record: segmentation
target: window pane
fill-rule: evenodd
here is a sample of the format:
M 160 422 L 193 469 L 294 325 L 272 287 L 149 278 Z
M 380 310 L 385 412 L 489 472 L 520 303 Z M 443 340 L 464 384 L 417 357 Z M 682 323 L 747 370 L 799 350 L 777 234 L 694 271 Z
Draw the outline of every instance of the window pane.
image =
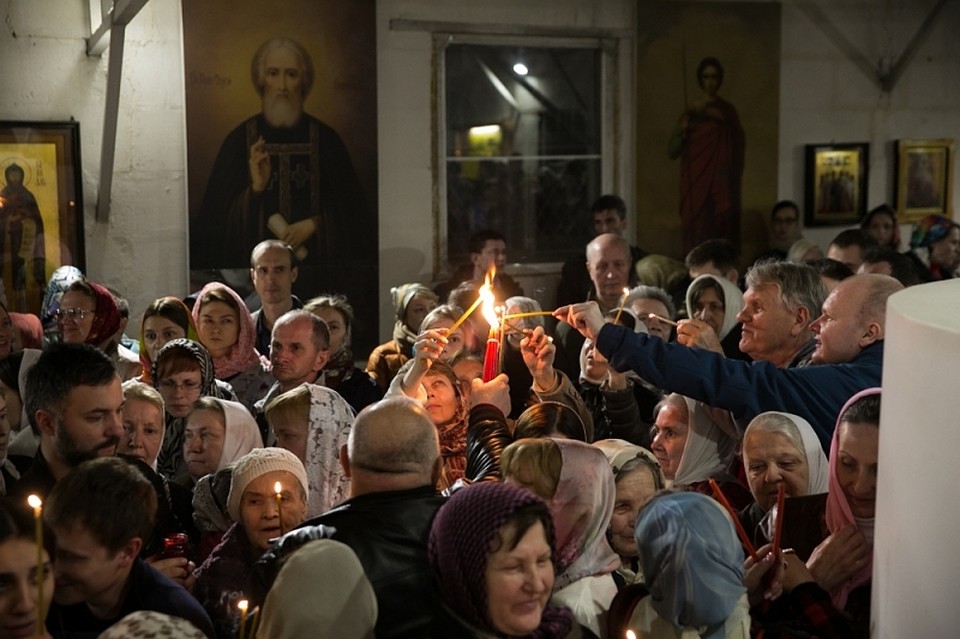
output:
M 591 201 L 599 194 L 601 170 L 601 121 L 600 50 L 592 48 L 530 48 L 453 44 L 446 49 L 446 118 L 448 258 L 452 265 L 465 262 L 468 236 L 477 229 L 491 228 L 506 234 L 510 261 L 533 262 L 561 260 L 582 248 L 591 236 L 587 215 Z M 520 61 L 529 71 L 522 77 L 513 68 Z

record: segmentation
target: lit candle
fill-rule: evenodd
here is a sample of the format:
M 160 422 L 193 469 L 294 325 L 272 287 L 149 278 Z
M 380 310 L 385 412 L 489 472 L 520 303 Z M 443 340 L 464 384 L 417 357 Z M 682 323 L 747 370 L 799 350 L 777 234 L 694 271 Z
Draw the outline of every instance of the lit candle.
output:
M 620 317 L 622 313 L 627 299 L 629 294 L 629 288 L 625 287 L 623 289 L 623 295 L 618 309 L 614 319 L 614 324 L 618 324 Z
M 499 331 L 500 319 L 498 314 L 492 289 L 489 282 L 480 288 L 479 297 L 483 303 L 481 309 L 483 315 L 490 327 L 485 352 L 482 378 L 482 382 L 488 382 L 498 375 L 500 362 L 500 348 Z
M 667 318 L 654 313 L 648 313 L 648 317 L 670 325 L 675 327 L 679 324 L 677 322 Z
M 36 633 L 39 637 L 45 634 L 45 628 L 44 624 L 45 620 L 43 595 L 44 590 L 43 534 L 42 523 L 42 501 L 37 495 L 29 495 L 27 499 L 29 506 L 33 508 L 35 520 L 35 531 L 37 558 L 36 569 L 37 595 L 37 610 Z
M 544 316 L 552 316 L 555 311 L 536 311 L 534 312 L 524 312 L 505 315 L 500 319 L 505 321 L 507 320 L 525 318 L 529 317 Z
M 275 489 L 275 496 L 277 504 L 278 512 L 278 518 L 280 530 L 280 534 L 283 535 L 285 533 L 283 521 L 282 508 L 283 497 L 282 496 L 282 486 L 280 482 L 276 482 L 274 487 Z
M 239 635 L 239 639 L 245 639 L 247 634 L 246 631 L 246 622 L 249 602 L 245 599 L 243 599 L 238 602 L 237 606 L 240 612 Z
M 448 335 L 452 335 L 473 312 L 483 301 L 482 297 L 478 297 L 476 301 L 460 316 L 448 330 Z
M 625 634 L 626 639 L 637 639 L 637 637 L 634 631 L 629 629 L 628 629 Z

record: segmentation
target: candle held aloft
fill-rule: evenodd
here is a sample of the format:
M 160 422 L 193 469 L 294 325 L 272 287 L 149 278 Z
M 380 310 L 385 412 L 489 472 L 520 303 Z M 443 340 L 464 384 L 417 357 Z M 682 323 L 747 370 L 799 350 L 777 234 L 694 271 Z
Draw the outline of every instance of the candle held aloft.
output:
M 614 319 L 614 324 L 619 324 L 620 317 L 623 311 L 626 302 L 629 295 L 629 288 L 625 287 L 623 289 L 623 293 L 620 304 Z
M 236 604 L 240 612 L 239 633 L 239 639 L 246 639 L 246 623 L 249 603 L 247 599 L 242 599 Z
M 283 520 L 282 505 L 283 501 L 282 492 L 282 486 L 280 482 L 276 482 L 274 487 L 275 489 L 275 496 L 277 504 L 279 526 L 281 535 L 285 534 L 285 530 Z
M 500 343 L 492 329 L 487 341 L 483 365 L 482 382 L 488 382 L 499 374 Z
M 29 495 L 27 499 L 28 505 L 33 508 L 35 521 L 35 535 L 37 559 L 36 566 L 37 596 L 37 608 L 36 633 L 39 637 L 45 634 L 45 629 L 44 625 L 45 619 L 43 594 L 44 590 L 43 534 L 42 521 L 42 501 L 37 495 Z

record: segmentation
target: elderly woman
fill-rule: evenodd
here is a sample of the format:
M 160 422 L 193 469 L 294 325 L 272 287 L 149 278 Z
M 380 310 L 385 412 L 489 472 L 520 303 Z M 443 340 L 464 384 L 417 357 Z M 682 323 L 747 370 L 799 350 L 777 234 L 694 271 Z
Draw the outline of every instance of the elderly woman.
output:
M 910 241 L 911 250 L 907 254 L 913 261 L 923 281 L 930 282 L 953 278 L 960 262 L 960 226 L 952 219 L 937 215 L 928 215 L 915 224 Z
M 618 588 L 612 574 L 620 564 L 606 537 L 614 506 L 615 486 L 610 466 L 600 449 L 581 442 L 562 439 L 524 439 L 505 448 L 501 460 L 501 471 L 506 483 L 530 489 L 547 502 L 557 530 L 557 577 L 552 601 L 571 608 L 577 621 L 598 636 L 605 636 L 603 618 Z
M 193 311 L 193 317 L 198 329 L 201 343 L 209 352 L 214 364 L 216 379 L 229 383 L 240 402 L 249 409 L 268 391 L 274 380 L 269 372 L 269 362 L 258 353 L 255 348 L 256 330 L 251 314 L 238 294 L 224 284 L 213 282 L 206 285 L 199 293 Z
M 329 358 L 320 373 L 316 382 L 339 393 L 350 405 L 357 413 L 368 405 L 380 400 L 384 392 L 366 373 L 355 366 L 351 346 L 354 309 L 344 295 L 325 295 L 308 300 L 303 309 L 321 318 L 327 325 L 329 333 Z
M 711 494 L 709 482 L 711 478 L 717 482 L 733 506 L 738 509 L 745 508 L 752 500 L 750 493 L 730 472 L 736 446 L 735 431 L 733 424 L 726 421 L 728 414 L 708 407 L 687 397 L 675 393 L 668 395 L 656 409 L 655 434 L 651 448 L 663 471 L 667 486 Z
M 153 301 L 143 313 L 139 338 L 139 355 L 142 368 L 140 382 L 151 383 L 151 373 L 154 361 L 160 349 L 167 343 L 175 339 L 184 338 L 199 342 L 199 336 L 192 315 L 186 305 L 176 297 L 162 297 Z
M 791 414 L 771 411 L 760 414 L 752 420 L 745 431 L 742 446 L 744 470 L 755 502 L 739 513 L 740 520 L 748 534 L 752 532 L 754 544 L 759 547 L 771 541 L 770 525 L 763 525 L 776 502 L 780 485 L 785 485 L 785 495 L 790 498 L 821 494 L 827 492 L 827 460 L 815 431 L 804 418 Z
M 115 298 L 105 287 L 81 278 L 69 285 L 64 292 L 57 312 L 61 341 L 65 343 L 83 343 L 95 346 L 105 352 L 114 362 L 122 379 L 129 379 L 139 375 L 139 367 L 134 361 L 130 361 L 122 357 L 118 349 L 118 334 L 121 328 L 121 314 Z
M 555 572 L 560 559 L 555 543 L 554 524 L 547 506 L 538 497 L 523 489 L 499 483 L 482 483 L 459 490 L 442 506 L 433 522 L 429 539 L 429 554 L 441 599 L 429 636 L 435 639 L 446 638 L 484 639 L 490 637 L 566 638 L 575 627 L 569 610 L 553 604 L 550 599 L 555 583 Z
M 185 469 L 182 452 L 184 421 L 196 400 L 206 396 L 224 398 L 231 398 L 230 391 L 219 386 L 214 377 L 213 363 L 208 352 L 200 343 L 187 339 L 176 339 L 161 347 L 154 360 L 151 376 L 154 385 L 163 397 L 166 416 L 166 429 L 157 462 L 158 472 L 168 478 L 179 476 Z
M 157 471 L 157 458 L 164 438 L 165 416 L 163 397 L 155 388 L 134 380 L 130 380 L 123 385 L 124 404 L 123 409 L 123 425 L 124 433 L 117 448 L 117 453 L 138 459 Z
M 725 279 L 709 274 L 705 274 L 695 278 L 687 290 L 686 303 L 689 319 L 680 321 L 677 327 L 677 341 L 687 346 L 703 348 L 724 354 L 727 358 L 751 360 L 749 356 L 740 351 L 741 326 L 736 318 L 744 306 L 743 295 L 736 285 Z
M 176 481 L 192 488 L 200 478 L 223 469 L 254 449 L 263 446 L 258 426 L 251 415 L 241 403 L 210 397 L 201 397 L 193 405 L 186 419 L 183 442 L 183 452 L 187 473 Z
M 624 585 L 643 582 L 643 574 L 639 569 L 637 548 L 635 538 L 635 523 L 639 511 L 656 492 L 664 488 L 665 481 L 657 459 L 646 449 L 619 439 L 607 439 L 593 443 L 606 455 L 614 474 L 616 493 L 613 513 L 607 535 L 613 549 L 620 558 L 621 563 L 615 574 Z
M 409 283 L 390 289 L 396 317 L 392 340 L 376 347 L 369 357 L 366 367 L 366 371 L 382 390 L 386 391 L 403 364 L 412 357 L 413 346 L 420 331 L 421 324 L 428 313 L 438 306 L 438 299 L 435 293 L 423 284 Z

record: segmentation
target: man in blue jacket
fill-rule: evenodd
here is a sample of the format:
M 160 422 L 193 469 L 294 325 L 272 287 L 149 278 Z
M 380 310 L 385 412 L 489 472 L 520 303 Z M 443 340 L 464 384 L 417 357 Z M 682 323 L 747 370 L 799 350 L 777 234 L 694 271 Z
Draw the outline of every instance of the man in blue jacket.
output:
M 822 315 L 811 325 L 816 338 L 811 367 L 780 369 L 768 362 L 749 362 L 727 359 L 717 353 L 670 343 L 614 325 L 606 325 L 600 309 L 592 302 L 559 308 L 555 315 L 595 341 L 598 349 L 618 371 L 633 370 L 646 381 L 667 391 L 680 393 L 715 407 L 731 411 L 737 419 L 749 420 L 761 412 L 773 410 L 794 413 L 808 420 L 816 431 L 824 450 L 828 450 L 837 415 L 847 399 L 860 390 L 881 384 L 885 310 L 888 297 L 903 288 L 897 280 L 885 275 L 863 274 L 846 279 L 837 286 L 824 302 Z

